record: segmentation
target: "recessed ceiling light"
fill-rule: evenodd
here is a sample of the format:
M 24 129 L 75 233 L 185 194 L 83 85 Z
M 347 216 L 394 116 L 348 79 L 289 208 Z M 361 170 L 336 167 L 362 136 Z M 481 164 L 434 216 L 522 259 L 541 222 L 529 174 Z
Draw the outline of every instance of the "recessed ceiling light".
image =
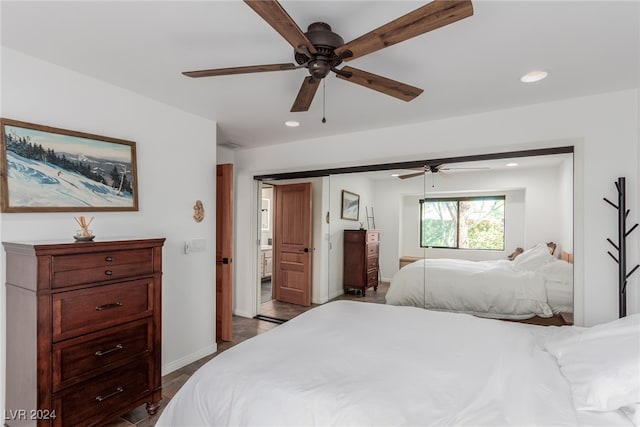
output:
M 401 175 L 397 173 L 396 173 L 395 173 L 390 176 L 395 177 L 397 177 Z
M 506 164 L 507 167 L 514 167 L 518 165 L 518 163 L 513 162 L 511 163 Z
M 292 120 L 290 120 L 283 123 L 288 127 L 298 127 L 300 124 L 300 122 Z
M 536 82 L 541 80 L 547 77 L 548 73 L 546 71 L 540 70 L 532 70 L 520 78 L 521 82 L 527 83 Z

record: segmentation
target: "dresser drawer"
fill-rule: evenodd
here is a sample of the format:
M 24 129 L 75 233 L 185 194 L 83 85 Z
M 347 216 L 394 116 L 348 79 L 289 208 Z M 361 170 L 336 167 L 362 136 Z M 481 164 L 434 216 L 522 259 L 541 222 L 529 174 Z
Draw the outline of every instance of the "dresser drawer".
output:
M 52 298 L 53 302 L 52 312 L 53 318 L 53 340 L 58 341 L 102 329 L 136 319 L 151 315 L 153 311 L 153 279 L 142 279 L 133 281 L 53 294 Z
M 153 253 L 151 249 L 137 249 L 117 251 L 55 256 L 52 259 L 52 287 L 57 288 L 81 284 L 153 273 Z
M 366 242 L 369 243 L 375 243 L 379 242 L 379 233 L 377 232 L 367 232 L 366 237 Z
M 368 271 L 373 270 L 377 270 L 378 266 L 378 257 L 376 256 L 371 256 L 367 258 L 366 263 L 366 270 Z
M 54 395 L 54 404 L 57 416 L 61 417 L 63 426 L 81 426 L 91 425 L 103 417 L 104 412 L 112 413 L 119 408 L 129 408 L 132 403 L 145 397 L 150 391 L 149 361 L 142 360 L 135 363 L 109 372 Z
M 370 257 L 372 256 L 377 257 L 379 253 L 379 244 L 375 243 L 366 244 L 367 256 Z
M 373 271 L 375 272 L 367 272 L 367 287 L 376 286 L 378 285 L 378 275 L 377 271 Z
M 58 392 L 63 388 L 120 365 L 130 359 L 144 357 L 153 351 L 153 325 L 151 319 L 133 322 L 81 337 L 64 341 L 53 345 L 53 382 L 54 392 Z

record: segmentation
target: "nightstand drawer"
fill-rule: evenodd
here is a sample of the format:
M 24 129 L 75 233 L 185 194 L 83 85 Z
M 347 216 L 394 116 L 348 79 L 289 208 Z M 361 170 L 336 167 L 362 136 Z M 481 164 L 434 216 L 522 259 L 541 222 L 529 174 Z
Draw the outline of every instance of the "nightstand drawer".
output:
M 63 388 L 101 373 L 119 365 L 131 358 L 142 357 L 153 352 L 152 334 L 153 330 L 152 320 L 137 321 L 114 328 L 73 339 L 64 341 L 53 346 L 53 380 L 54 392 L 59 391 Z
M 130 250 L 56 256 L 52 257 L 52 287 L 57 288 L 81 284 L 153 273 L 153 254 L 151 249 L 135 249 Z
M 126 408 L 133 402 L 145 396 L 150 390 L 149 361 L 137 361 L 136 363 L 109 372 L 54 395 L 54 404 L 57 415 L 62 417 L 64 426 L 71 426 L 90 425 L 102 416 L 104 411 L 114 411 L 114 408 Z
M 53 294 L 53 339 L 56 341 L 99 330 L 152 314 L 153 310 L 153 280 L 143 280 L 145 279 L 109 285 Z

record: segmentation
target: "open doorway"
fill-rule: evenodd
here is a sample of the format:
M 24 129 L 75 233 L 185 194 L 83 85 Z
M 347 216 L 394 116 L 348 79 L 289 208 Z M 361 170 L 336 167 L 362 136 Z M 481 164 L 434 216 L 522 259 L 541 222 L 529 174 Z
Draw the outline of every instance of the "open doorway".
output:
M 259 264 L 260 286 L 260 304 L 270 304 L 273 299 L 272 274 L 273 266 L 273 186 L 269 184 L 263 184 L 261 189 L 260 208 L 260 245 Z
M 328 270 L 327 243 L 323 236 L 328 235 L 328 224 L 324 219 L 328 203 L 326 176 L 307 179 L 258 181 L 259 237 L 257 276 L 258 289 L 257 306 L 258 317 L 274 321 L 286 321 L 311 308 L 328 300 L 327 274 Z

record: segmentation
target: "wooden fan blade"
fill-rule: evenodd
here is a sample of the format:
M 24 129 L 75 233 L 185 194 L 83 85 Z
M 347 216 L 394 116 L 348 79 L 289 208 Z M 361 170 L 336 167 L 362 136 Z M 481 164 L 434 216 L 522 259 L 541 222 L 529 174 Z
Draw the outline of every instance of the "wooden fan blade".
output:
M 473 7 L 471 1 L 445 0 L 435 0 L 407 14 L 349 42 L 335 49 L 335 53 L 339 56 L 344 56 L 344 60 L 348 61 L 436 29 L 473 15 Z M 348 51 L 352 52 L 350 56 L 345 54 Z
M 399 179 L 406 179 L 415 177 L 423 175 L 427 172 L 423 171 L 422 171 L 420 172 L 412 173 L 398 176 Z
M 250 7 L 281 35 L 297 52 L 301 46 L 306 46 L 309 52 L 313 54 L 317 52 L 315 48 L 300 28 L 279 3 L 275 0 L 244 0 L 246 4 Z
M 422 93 L 423 89 L 412 86 L 390 79 L 384 77 L 347 66 L 344 66 L 336 76 L 340 78 L 363 86 L 400 99 L 406 101 L 411 101 Z
M 490 168 L 488 167 L 447 167 L 445 168 L 441 168 L 440 171 L 445 170 L 490 170 Z
M 320 80 L 313 79 L 310 75 L 304 79 L 297 96 L 294 102 L 290 111 L 293 112 L 299 112 L 308 111 L 308 110 L 318 88 L 320 83 Z
M 295 64 L 289 63 L 285 63 L 281 64 L 275 64 L 251 66 L 234 67 L 203 70 L 183 72 L 182 74 L 186 76 L 195 78 L 202 77 L 229 75 L 249 73 L 266 72 L 275 71 L 292 70 L 298 68 Z

